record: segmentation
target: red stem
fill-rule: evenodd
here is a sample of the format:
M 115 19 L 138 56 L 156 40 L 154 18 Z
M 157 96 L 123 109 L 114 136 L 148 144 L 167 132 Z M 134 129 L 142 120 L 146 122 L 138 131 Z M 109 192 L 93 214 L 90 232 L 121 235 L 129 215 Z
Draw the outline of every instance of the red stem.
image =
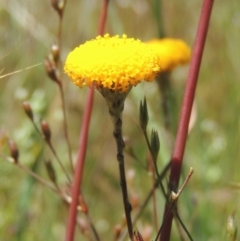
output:
M 83 119 L 81 131 L 80 135 L 78 151 L 77 158 L 77 163 L 75 169 L 73 184 L 72 191 L 72 201 L 70 205 L 68 221 L 67 225 L 66 236 L 65 241 L 73 241 L 74 239 L 75 228 L 77 212 L 77 208 L 79 201 L 78 201 L 83 174 L 85 159 L 87 147 L 88 137 L 88 133 L 91 116 L 94 96 L 94 88 L 93 84 L 88 91 L 87 96 L 86 103 L 83 115 Z M 100 23 L 98 31 L 98 35 L 103 35 L 107 14 L 107 9 L 109 0 L 104 0 L 101 14 L 100 19 Z
M 182 106 L 176 139 L 172 157 L 170 176 L 170 184 L 171 188 L 178 188 L 181 171 L 182 162 L 186 143 L 188 133 L 188 129 L 189 123 L 195 92 L 201 61 L 208 29 L 211 12 L 214 0 L 204 0 L 204 1 L 200 18 L 197 32 L 195 40 L 191 62 L 184 96 Z M 170 241 L 170 236 L 173 214 L 171 213 L 168 217 L 164 226 L 161 233 L 160 241 Z M 169 207 L 166 203 L 164 217 L 166 216 L 169 211 Z
M 89 90 L 87 94 L 86 104 L 85 109 L 83 116 L 83 120 L 81 132 L 80 136 L 78 152 L 77 157 L 77 163 L 75 169 L 73 184 L 72 191 L 72 201 L 70 205 L 69 212 L 68 225 L 67 223 L 66 241 L 73 241 L 74 239 L 75 226 L 77 213 L 77 208 L 79 201 L 78 196 L 79 198 L 79 193 L 82 180 L 84 166 L 87 146 L 88 134 L 92 108 L 94 95 L 94 87 L 92 86 Z
M 99 35 L 103 35 L 107 16 L 108 5 L 110 0 L 104 0 L 103 3 L 101 15 L 99 23 L 98 32 Z

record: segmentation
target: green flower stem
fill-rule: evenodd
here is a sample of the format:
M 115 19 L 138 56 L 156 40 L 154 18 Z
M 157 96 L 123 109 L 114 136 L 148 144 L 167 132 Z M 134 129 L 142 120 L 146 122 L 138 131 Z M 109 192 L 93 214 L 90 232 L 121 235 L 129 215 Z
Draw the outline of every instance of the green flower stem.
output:
M 159 173 L 156 161 L 158 160 L 154 159 L 154 154 L 153 156 L 152 150 L 148 137 L 146 130 L 144 132 L 143 130 L 144 137 L 146 141 L 148 148 L 151 154 L 152 160 L 154 167 L 155 173 L 157 177 L 157 179 L 159 183 L 158 183 L 166 200 L 167 200 L 167 193 L 165 191 L 164 187 L 162 183 L 161 177 Z
M 160 0 L 153 0 L 152 3 L 152 7 L 153 15 L 155 18 L 157 26 L 158 32 L 158 34 L 159 38 L 163 38 L 165 36 L 163 22 L 163 18 L 162 14 L 163 10 L 162 5 L 162 1 Z
M 132 239 L 133 241 L 133 232 L 131 216 L 131 212 L 132 208 L 128 198 L 127 184 L 126 180 L 124 160 L 124 156 L 123 152 L 125 145 L 123 138 L 122 131 L 122 114 L 124 107 L 124 102 L 126 97 L 130 90 L 127 92 L 120 93 L 104 88 L 99 88 L 100 93 L 102 94 L 106 101 L 109 108 L 109 113 L 111 117 L 114 127 L 113 135 L 116 141 L 117 149 L 117 159 L 119 166 L 120 182 L 124 207 L 125 214 L 128 231 L 129 236 L 131 241 Z
M 85 160 L 85 155 L 86 155 L 88 135 L 89 125 L 90 122 L 93 103 L 94 93 L 94 89 L 93 84 L 92 86 L 88 91 L 86 103 L 86 107 L 83 116 L 83 121 L 80 136 L 79 146 L 77 158 L 77 164 L 75 170 L 72 191 L 72 201 L 70 205 L 68 221 L 65 240 L 68 241 L 72 241 L 74 240 L 75 228 L 77 213 L 78 200 L 81 183 L 82 179 Z M 98 33 L 103 36 L 104 28 L 105 24 L 107 15 L 107 11 L 109 0 L 104 0 L 103 3 L 102 12 L 100 18 L 100 23 Z
M 172 188 L 176 190 L 178 186 L 181 172 L 182 163 L 188 132 L 188 128 L 192 106 L 200 67 L 203 52 L 208 29 L 211 12 L 214 0 L 204 0 L 198 28 L 194 45 L 192 58 L 191 61 L 185 92 L 182 105 L 176 140 L 172 157 L 172 161 L 169 181 Z M 165 224 L 161 230 L 160 241 L 169 241 L 170 239 L 171 228 L 172 226 L 173 213 L 171 212 L 169 216 L 166 219 Z M 164 220 L 169 211 L 169 206 L 166 202 L 165 208 L 163 220 Z
M 174 113 L 176 113 L 176 106 L 174 96 L 172 92 L 172 90 L 169 75 L 170 77 L 170 73 L 168 72 L 164 72 L 157 76 L 156 81 L 158 85 L 160 93 L 161 93 L 161 102 L 163 114 L 165 128 L 171 133 L 175 133 L 176 127 L 176 116 L 174 116 Z

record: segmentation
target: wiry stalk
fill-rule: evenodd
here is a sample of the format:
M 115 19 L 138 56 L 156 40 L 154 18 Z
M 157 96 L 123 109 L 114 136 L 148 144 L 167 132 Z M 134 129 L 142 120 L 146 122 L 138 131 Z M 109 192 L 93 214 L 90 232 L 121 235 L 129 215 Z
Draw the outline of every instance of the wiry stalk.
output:
M 66 111 L 65 100 L 63 87 L 62 82 L 61 80 L 60 80 L 56 82 L 58 85 L 60 93 L 62 105 L 63 117 L 63 126 L 64 134 L 68 150 L 68 152 L 69 160 L 72 171 L 73 173 L 74 171 L 74 169 L 72 157 L 72 151 L 70 142 L 68 134 L 68 129 Z M 62 33 L 63 19 L 63 15 L 67 1 L 65 0 L 63 0 L 62 5 L 60 4 L 59 6 L 59 2 L 55 3 L 57 4 L 56 9 L 59 15 L 59 20 L 58 33 L 57 38 L 58 36 L 58 42 L 59 54 L 60 56 L 62 41 Z M 62 67 L 60 61 L 58 61 L 57 60 L 58 68 Z
M 204 0 L 198 28 L 194 45 L 192 58 L 184 96 L 182 106 L 178 128 L 172 159 L 170 178 L 169 182 L 171 187 L 176 190 L 178 186 L 180 177 L 182 162 L 183 157 L 187 138 L 189 121 L 194 98 L 195 91 L 199 72 L 202 56 L 206 38 L 209 23 L 212 7 L 214 0 Z M 173 215 L 172 211 L 166 220 L 161 232 L 160 241 L 169 241 L 170 237 Z M 165 209 L 163 221 L 165 217 L 169 212 L 169 206 L 170 205 L 166 204 Z
M 65 100 L 64 93 L 63 89 L 62 82 L 58 82 L 60 83 L 58 84 L 60 92 L 62 105 L 63 115 L 63 125 L 64 133 L 67 145 L 69 158 L 70 163 L 72 171 L 74 171 L 74 169 L 72 157 L 72 152 L 69 138 L 68 133 L 67 119 L 66 114 Z

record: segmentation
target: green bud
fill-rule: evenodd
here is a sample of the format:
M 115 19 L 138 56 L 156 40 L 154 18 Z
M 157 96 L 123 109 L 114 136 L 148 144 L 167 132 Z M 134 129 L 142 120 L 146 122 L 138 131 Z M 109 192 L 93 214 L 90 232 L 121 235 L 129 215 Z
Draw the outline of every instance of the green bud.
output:
M 140 114 L 139 118 L 140 120 L 140 125 L 143 131 L 146 131 L 147 126 L 149 117 L 148 116 L 148 111 L 146 99 L 144 96 L 144 100 L 140 102 L 140 112 L 139 110 Z
M 160 149 L 160 142 L 159 138 L 158 133 L 156 130 L 152 130 L 151 137 L 151 142 L 150 142 L 152 154 L 153 156 L 153 161 L 156 161 L 157 159 L 158 154 Z
M 52 182 L 55 183 L 56 181 L 56 176 L 55 171 L 51 162 L 52 161 L 47 160 L 46 159 L 45 164 L 47 171 L 49 177 Z

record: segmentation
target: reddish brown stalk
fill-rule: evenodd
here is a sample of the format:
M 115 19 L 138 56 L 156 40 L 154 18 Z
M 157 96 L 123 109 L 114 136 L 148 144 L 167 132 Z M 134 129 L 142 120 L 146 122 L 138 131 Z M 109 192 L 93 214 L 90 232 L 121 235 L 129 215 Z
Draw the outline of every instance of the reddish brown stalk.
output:
M 187 138 L 189 121 L 196 87 L 200 66 L 205 43 L 211 12 L 214 0 L 204 0 L 203 4 L 197 32 L 195 40 L 191 62 L 184 96 L 182 106 L 176 139 L 172 157 L 172 161 L 170 175 L 170 184 L 171 188 L 177 189 L 179 182 L 184 152 Z M 172 211 L 165 221 L 165 224 L 161 232 L 160 241 L 169 241 L 170 237 L 173 215 Z M 169 207 L 166 203 L 163 221 L 165 217 L 169 212 Z
M 74 239 L 75 228 L 77 212 L 78 200 L 83 174 L 85 159 L 87 147 L 88 135 L 89 126 L 90 122 L 93 103 L 94 93 L 94 85 L 88 90 L 85 109 L 84 109 L 82 126 L 80 136 L 78 152 L 77 157 L 77 162 L 75 170 L 72 191 L 72 201 L 70 205 L 68 221 L 65 241 L 73 241 Z M 104 0 L 103 3 L 102 12 L 100 18 L 100 22 L 98 34 L 103 36 L 105 23 L 106 23 L 107 11 L 109 0 Z
M 106 21 L 107 15 L 108 5 L 110 0 L 104 0 L 103 3 L 101 15 L 99 23 L 98 32 L 99 35 L 103 35 L 105 26 L 106 25 Z

